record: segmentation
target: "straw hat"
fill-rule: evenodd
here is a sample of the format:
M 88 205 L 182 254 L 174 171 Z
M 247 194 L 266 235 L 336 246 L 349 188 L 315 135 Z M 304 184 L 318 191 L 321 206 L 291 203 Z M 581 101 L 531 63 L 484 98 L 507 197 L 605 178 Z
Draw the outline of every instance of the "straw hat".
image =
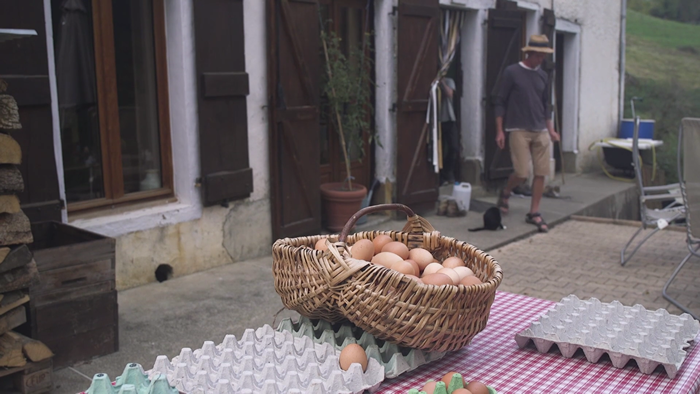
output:
M 554 51 L 549 45 L 549 41 L 546 35 L 531 35 L 527 46 L 523 47 L 522 50 L 524 52 L 540 52 L 550 54 L 554 53 Z

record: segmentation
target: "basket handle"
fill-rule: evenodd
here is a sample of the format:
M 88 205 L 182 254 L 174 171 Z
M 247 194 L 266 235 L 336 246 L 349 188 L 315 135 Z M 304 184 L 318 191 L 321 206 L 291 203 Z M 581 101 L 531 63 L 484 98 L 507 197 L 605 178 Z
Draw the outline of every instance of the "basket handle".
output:
M 355 225 L 357 221 L 361 217 L 367 214 L 382 211 L 391 210 L 395 210 L 402 211 L 407 214 L 408 218 L 413 217 L 417 215 L 407 206 L 402 204 L 391 203 L 393 204 L 381 204 L 367 207 L 360 210 L 350 217 L 348 221 L 343 228 L 340 234 L 339 238 L 339 242 L 345 242 L 350 231 Z

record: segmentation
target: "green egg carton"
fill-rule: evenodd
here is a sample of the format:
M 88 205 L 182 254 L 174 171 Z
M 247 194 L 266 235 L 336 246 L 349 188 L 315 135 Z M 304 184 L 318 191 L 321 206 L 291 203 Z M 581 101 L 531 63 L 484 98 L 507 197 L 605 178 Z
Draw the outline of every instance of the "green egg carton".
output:
M 433 394 L 450 394 L 454 391 L 461 388 L 465 388 L 464 381 L 462 375 L 458 373 L 453 374 L 450 384 L 446 386 L 444 382 L 440 381 L 436 383 L 435 390 L 434 388 Z M 426 392 L 419 389 L 413 388 L 408 391 L 408 394 L 427 394 Z M 486 385 L 487 389 L 489 390 L 489 394 L 497 394 L 497 391 L 493 387 Z M 426 382 L 426 384 L 434 380 L 431 379 Z
M 95 374 L 88 390 L 79 394 L 179 394 L 178 390 L 170 386 L 165 375 L 158 375 L 154 380 L 149 380 L 141 365 L 136 363 L 128 363 L 122 373 L 113 383 L 107 374 L 103 373 Z
M 334 325 L 322 320 L 312 320 L 302 316 L 297 323 L 288 318 L 280 322 L 277 331 L 289 331 L 296 337 L 309 337 L 316 343 L 328 343 L 339 351 L 349 344 L 358 344 L 363 347 L 368 357 L 376 360 L 385 368 L 385 378 L 394 378 L 427 363 L 440 359 L 445 356 L 448 352 L 427 352 L 422 350 L 399 346 L 389 342 L 378 339 L 356 326 L 349 323 L 340 325 Z

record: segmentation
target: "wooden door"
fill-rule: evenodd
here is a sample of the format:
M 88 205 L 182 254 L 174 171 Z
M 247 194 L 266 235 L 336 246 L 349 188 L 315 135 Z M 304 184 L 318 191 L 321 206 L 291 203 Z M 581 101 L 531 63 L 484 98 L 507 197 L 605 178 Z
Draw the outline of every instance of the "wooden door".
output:
M 485 181 L 490 181 L 507 178 L 513 170 L 508 144 L 501 151 L 495 143 L 496 131 L 494 103 L 500 86 L 501 76 L 506 67 L 521 60 L 521 48 L 525 45 L 524 28 L 524 12 L 507 7 L 504 9 L 489 9 L 488 28 L 487 62 L 486 81 L 486 91 L 488 95 L 488 104 L 486 109 L 485 146 Z
M 0 43 L 0 79 L 4 79 L 8 85 L 7 93 L 13 96 L 18 104 L 22 129 L 10 132 L 20 145 L 22 153 L 22 163 L 19 167 L 24 181 L 24 192 L 19 195 L 24 213 L 33 221 L 55 220 L 60 222 L 63 203 L 60 199 L 55 155 L 54 150 L 53 124 L 48 67 L 48 61 L 44 4 L 41 0 L 0 1 L 0 27 L 11 29 L 35 29 L 38 35 Z
M 431 156 L 427 142 L 430 131 L 425 122 L 431 83 L 438 73 L 438 44 L 439 4 L 438 0 L 400 0 L 398 11 L 398 84 L 397 88 L 398 100 L 396 116 L 397 132 L 397 200 L 418 212 L 422 212 L 433 209 L 438 196 L 438 176 L 429 160 Z
M 268 77 L 270 140 L 270 173 L 273 239 L 319 233 L 321 228 L 320 191 L 319 95 L 320 91 L 320 35 L 318 9 L 315 1 L 301 0 L 268 0 Z

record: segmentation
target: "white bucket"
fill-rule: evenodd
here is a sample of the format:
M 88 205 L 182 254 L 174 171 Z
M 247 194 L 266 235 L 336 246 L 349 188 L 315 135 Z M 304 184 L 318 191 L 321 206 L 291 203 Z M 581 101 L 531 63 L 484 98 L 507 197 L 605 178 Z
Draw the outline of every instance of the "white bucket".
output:
M 469 210 L 471 195 L 471 187 L 470 183 L 462 182 L 463 183 L 455 184 L 452 193 L 452 197 L 456 202 L 460 210 L 467 211 Z

